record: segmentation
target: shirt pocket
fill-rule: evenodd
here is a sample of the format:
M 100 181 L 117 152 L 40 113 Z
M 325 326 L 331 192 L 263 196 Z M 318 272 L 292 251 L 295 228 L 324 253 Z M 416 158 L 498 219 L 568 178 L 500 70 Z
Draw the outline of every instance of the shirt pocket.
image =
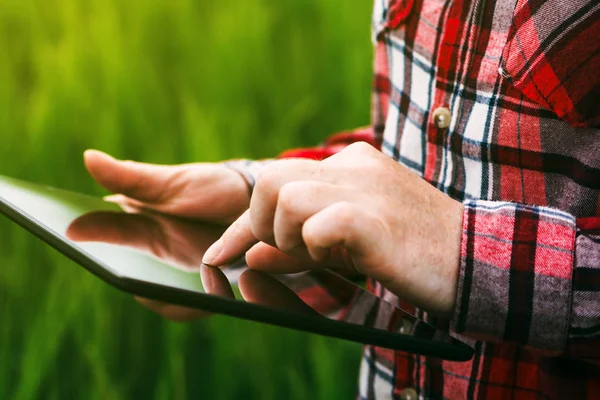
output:
M 510 83 L 527 97 L 553 112 L 560 118 L 576 127 L 600 126 L 600 1 L 593 0 L 517 0 L 511 25 L 503 52 L 500 72 Z

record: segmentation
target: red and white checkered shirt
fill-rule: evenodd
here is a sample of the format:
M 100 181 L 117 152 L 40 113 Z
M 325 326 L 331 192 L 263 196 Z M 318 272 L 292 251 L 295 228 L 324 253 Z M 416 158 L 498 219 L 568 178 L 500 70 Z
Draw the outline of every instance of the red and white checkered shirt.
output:
M 600 399 L 600 0 L 375 0 L 372 25 L 375 48 L 375 68 L 372 128 L 335 136 L 320 148 L 290 151 L 282 156 L 327 157 L 355 140 L 367 140 L 445 193 L 465 204 L 459 281 L 455 316 L 445 327 L 476 350 L 470 362 L 457 363 L 369 346 L 365 348 L 360 377 L 360 398 L 491 399 Z M 379 296 L 439 326 L 443 324 L 408 305 L 374 281 L 370 288 Z

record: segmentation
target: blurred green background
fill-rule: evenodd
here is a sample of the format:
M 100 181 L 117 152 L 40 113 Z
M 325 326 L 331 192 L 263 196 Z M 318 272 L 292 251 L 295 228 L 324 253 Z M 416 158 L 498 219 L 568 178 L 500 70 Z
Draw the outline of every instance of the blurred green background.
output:
M 87 176 L 80 159 L 86 148 L 98 148 L 119 157 L 158 163 L 174 163 L 242 157 L 269 157 L 289 147 L 315 144 L 334 131 L 368 124 L 371 72 L 370 1 L 351 3 L 340 0 L 0 0 L 0 173 L 94 194 L 104 194 Z M 0 399 L 63 398 L 109 399 L 150 398 L 178 399 L 187 398 L 351 398 L 355 394 L 360 353 L 360 345 L 221 316 L 189 324 L 169 323 L 138 305 L 132 298 L 106 285 L 8 221 L 0 217 Z

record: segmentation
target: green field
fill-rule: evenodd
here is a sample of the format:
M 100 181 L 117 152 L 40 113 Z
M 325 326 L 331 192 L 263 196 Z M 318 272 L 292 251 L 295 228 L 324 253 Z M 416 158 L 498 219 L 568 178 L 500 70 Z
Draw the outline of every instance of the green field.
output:
M 0 0 L 0 173 L 94 194 L 105 194 L 87 176 L 80 158 L 86 148 L 99 148 L 118 157 L 160 163 L 174 163 L 242 157 L 270 157 L 289 147 L 316 144 L 332 131 L 368 124 L 371 63 L 370 26 L 370 1 L 353 3 L 339 0 Z M 169 323 L 138 305 L 132 298 L 110 287 L 0 217 L 0 399 L 65 398 L 108 399 L 258 398 L 262 399 L 351 398 L 355 395 L 360 345 L 220 316 L 189 324 Z

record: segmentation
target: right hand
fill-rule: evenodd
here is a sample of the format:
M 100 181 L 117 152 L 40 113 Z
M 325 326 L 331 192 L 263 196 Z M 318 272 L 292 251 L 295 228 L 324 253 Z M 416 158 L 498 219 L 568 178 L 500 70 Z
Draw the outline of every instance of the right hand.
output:
M 124 207 L 131 207 L 135 209 L 150 210 L 179 217 L 202 220 L 227 225 L 236 220 L 249 206 L 250 194 L 247 182 L 239 173 L 222 164 L 212 163 L 199 163 L 168 166 L 118 160 L 105 153 L 95 150 L 89 150 L 84 153 L 84 163 L 91 176 L 102 186 L 114 194 L 105 198 Z M 251 267 L 266 270 L 284 265 L 294 268 L 298 264 L 314 263 L 308 255 L 292 257 L 265 243 L 259 243 L 246 254 L 246 261 Z M 152 300 L 137 298 L 142 304 L 165 317 L 176 320 L 191 320 L 205 315 L 205 313 L 183 307 L 175 306 Z M 339 253 L 333 260 L 326 261 L 333 267 L 345 261 Z M 215 291 L 223 285 L 215 283 Z M 215 278 L 213 283 L 222 281 Z M 219 275 L 213 271 L 212 275 Z
M 95 150 L 89 150 L 84 153 L 85 165 L 90 174 L 101 186 L 116 195 L 106 197 L 106 200 L 143 209 L 148 209 L 176 216 L 227 224 L 231 223 L 248 208 L 250 195 L 246 181 L 239 173 L 221 164 L 211 163 L 201 163 L 167 166 L 117 160 L 105 153 Z

